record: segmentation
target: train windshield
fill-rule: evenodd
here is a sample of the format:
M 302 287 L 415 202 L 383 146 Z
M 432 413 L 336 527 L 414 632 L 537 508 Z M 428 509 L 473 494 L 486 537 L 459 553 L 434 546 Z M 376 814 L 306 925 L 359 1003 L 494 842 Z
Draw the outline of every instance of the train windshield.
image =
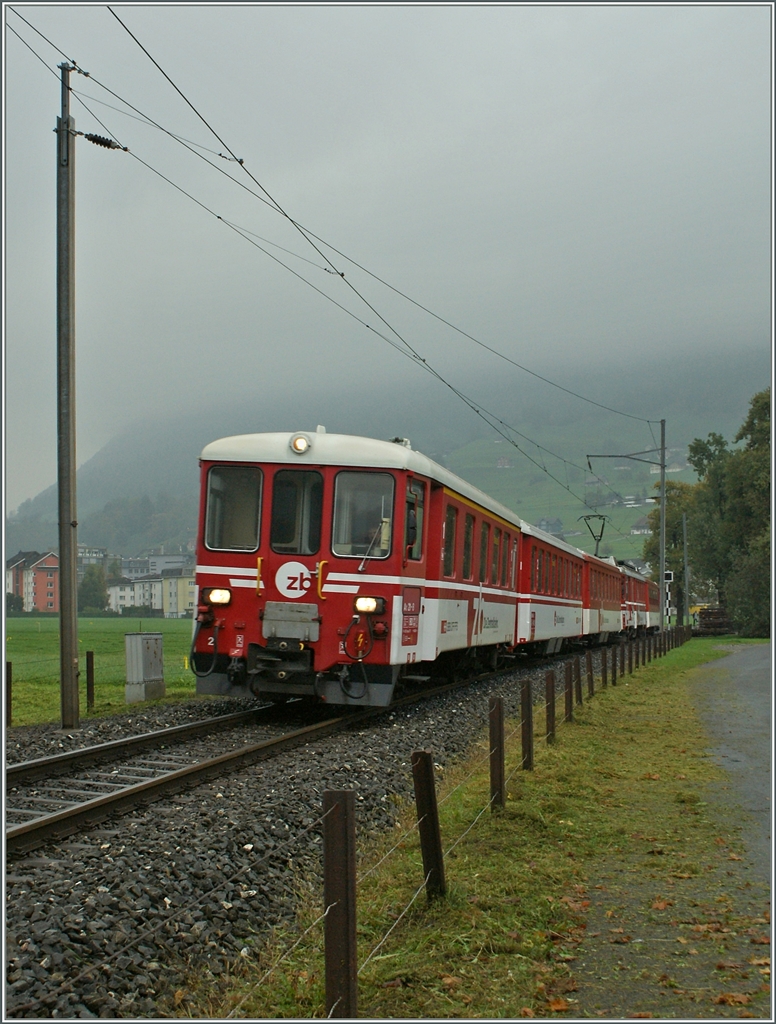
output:
M 317 553 L 320 546 L 323 486 L 323 478 L 317 471 L 305 470 L 281 470 L 275 473 L 273 488 L 271 536 L 271 550 L 281 553 L 308 555 Z
M 394 478 L 388 473 L 355 472 L 346 471 L 338 474 L 336 479 L 332 547 L 335 555 L 385 558 L 390 554 L 393 514 Z
M 205 531 L 205 543 L 208 549 L 254 551 L 259 547 L 259 537 L 262 473 L 260 469 L 240 466 L 212 466 L 208 475 L 208 490 Z

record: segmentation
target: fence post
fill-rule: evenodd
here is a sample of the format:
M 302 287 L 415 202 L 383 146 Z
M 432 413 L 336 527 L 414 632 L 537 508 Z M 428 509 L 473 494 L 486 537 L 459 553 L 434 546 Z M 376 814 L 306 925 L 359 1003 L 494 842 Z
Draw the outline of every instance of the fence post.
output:
M 574 697 L 572 671 L 572 665 L 568 661 L 565 665 L 564 685 L 565 689 L 565 721 L 569 722 L 573 721 L 573 713 Z
M 6 661 L 6 726 L 11 726 L 12 722 L 12 661 Z
M 490 696 L 489 705 L 490 768 L 490 790 L 491 812 L 495 812 L 497 806 L 502 808 L 505 804 L 505 760 L 504 737 L 504 709 L 503 698 Z
M 601 650 L 601 688 L 607 688 L 607 673 L 608 663 L 607 648 L 604 646 Z
M 634 648 L 634 669 L 638 669 L 640 661 L 640 640 L 637 634 L 632 643 Z
M 554 742 L 555 736 L 555 676 L 554 671 L 549 671 L 546 675 L 545 694 L 546 692 L 546 741 L 549 743 Z
M 326 790 L 323 796 L 323 850 L 325 929 L 325 990 L 327 1015 L 345 1018 L 357 1017 L 356 874 L 355 823 L 355 794 L 353 790 L 339 791 Z
M 526 770 L 533 770 L 533 717 L 532 690 L 530 680 L 525 679 L 522 683 L 521 690 L 521 723 L 522 757 L 521 769 Z
M 583 705 L 583 700 L 581 676 L 581 664 L 579 656 L 575 656 L 573 662 L 574 672 L 576 704 Z
M 613 687 L 617 685 L 617 675 L 618 653 L 619 642 L 612 650 L 611 679 L 611 684 Z
M 594 681 L 592 659 L 592 653 L 588 649 L 585 654 L 588 692 L 588 696 L 591 697 L 594 695 Z
M 626 639 L 619 646 L 620 648 L 619 653 L 620 667 L 619 675 L 621 679 L 625 677 L 626 657 Z
M 431 752 L 427 750 L 413 752 L 411 759 L 424 874 L 428 899 L 445 894 L 446 888 L 434 775 L 434 765 Z
M 87 698 L 87 711 L 93 710 L 94 706 L 94 651 L 86 651 L 86 676 Z

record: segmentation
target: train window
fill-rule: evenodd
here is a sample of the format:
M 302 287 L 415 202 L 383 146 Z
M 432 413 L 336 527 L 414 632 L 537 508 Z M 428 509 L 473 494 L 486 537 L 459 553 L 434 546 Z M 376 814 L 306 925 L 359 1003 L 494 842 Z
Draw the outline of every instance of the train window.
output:
M 538 562 L 535 545 L 533 545 L 531 549 L 531 563 L 530 584 L 531 592 L 535 592 L 536 588 L 536 579 Z
M 557 555 L 553 554 L 552 556 L 551 579 L 551 593 L 556 594 L 558 593 L 557 580 L 558 563 Z
M 456 540 L 457 509 L 451 505 L 447 505 L 445 518 L 444 531 L 443 568 L 443 575 L 450 577 L 454 575 L 455 548 Z
M 208 488 L 205 529 L 205 544 L 208 549 L 254 551 L 259 547 L 260 508 L 263 472 L 258 468 L 238 466 L 212 466 L 208 474 Z
M 550 563 L 550 556 L 548 551 L 542 551 L 543 559 L 543 566 L 541 575 L 542 579 L 542 593 L 549 593 Z
M 405 551 L 408 558 L 415 560 L 420 560 L 422 556 L 422 543 L 425 485 L 421 482 L 410 478 L 407 488 L 405 529 Z
M 472 515 L 466 513 L 464 532 L 463 555 L 463 579 L 472 579 L 472 571 L 473 567 L 472 563 L 474 530 L 475 519 Z
M 499 555 L 500 555 L 501 537 L 502 530 L 495 526 L 491 555 L 491 567 L 490 580 L 492 585 L 498 585 Z
M 514 591 L 516 588 L 516 574 L 517 560 L 518 542 L 516 537 L 512 543 L 512 550 L 510 570 L 510 589 Z
M 510 536 L 505 531 L 503 539 L 501 562 L 501 586 L 505 588 L 508 584 L 507 573 Z
M 309 555 L 316 553 L 320 548 L 323 478 L 319 472 L 308 470 L 281 470 L 275 473 L 273 484 L 272 517 L 270 541 L 273 552 Z
M 481 527 L 480 548 L 479 581 L 481 583 L 485 582 L 487 578 L 487 561 L 489 541 L 489 533 L 490 529 L 489 524 L 483 522 Z
M 368 558 L 386 558 L 390 554 L 394 489 L 394 479 L 390 474 L 355 471 L 345 471 L 337 474 L 335 485 L 332 550 L 335 555 Z

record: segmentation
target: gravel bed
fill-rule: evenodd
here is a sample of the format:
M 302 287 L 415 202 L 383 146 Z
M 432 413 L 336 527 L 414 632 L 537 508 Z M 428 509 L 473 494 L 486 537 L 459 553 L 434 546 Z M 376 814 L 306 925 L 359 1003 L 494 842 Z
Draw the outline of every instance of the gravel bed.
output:
M 516 670 L 411 708 L 388 710 L 376 723 L 317 741 L 45 848 L 8 860 L 6 882 L 6 1016 L 25 1018 L 144 1018 L 185 1014 L 186 994 L 179 991 L 178 1010 L 172 1011 L 176 990 L 184 990 L 188 973 L 220 975 L 238 958 L 251 959 L 270 927 L 294 916 L 294 870 L 314 879 L 320 877 L 321 838 L 317 824 L 325 789 L 356 789 L 358 831 L 394 828 L 397 803 L 412 797 L 411 751 L 429 747 L 441 768 L 466 751 L 487 726 L 489 693 L 503 695 L 508 715 L 519 711 L 519 681 L 529 675 L 536 703 L 543 701 L 546 665 Z M 245 706 L 242 702 L 220 700 L 168 706 L 105 721 L 88 743 L 181 723 L 195 715 L 212 716 L 219 707 L 225 714 Z M 62 732 L 43 728 L 11 731 L 11 750 L 24 760 L 51 752 Z M 89 968 L 92 973 L 73 982 L 73 992 L 59 989 Z
M 140 711 L 131 711 L 104 718 L 81 718 L 81 729 L 66 732 L 54 724 L 15 727 L 6 730 L 5 757 L 7 765 L 49 756 L 90 746 L 245 710 L 262 706 L 265 702 L 257 700 L 237 700 L 226 698 L 212 699 L 195 699 L 175 704 L 160 705 Z

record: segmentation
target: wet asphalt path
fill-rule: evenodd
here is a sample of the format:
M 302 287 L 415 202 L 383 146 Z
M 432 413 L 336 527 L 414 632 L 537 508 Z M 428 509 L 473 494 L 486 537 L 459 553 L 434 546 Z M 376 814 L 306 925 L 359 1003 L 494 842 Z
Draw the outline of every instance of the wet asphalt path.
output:
M 709 735 L 713 757 L 728 775 L 728 784 L 722 786 L 717 795 L 720 803 L 742 808 L 742 838 L 750 860 L 752 873 L 759 880 L 768 881 L 771 876 L 772 775 L 771 770 L 772 748 L 772 678 L 771 643 L 735 646 L 728 657 L 699 668 L 694 683 L 693 694 L 701 720 Z

